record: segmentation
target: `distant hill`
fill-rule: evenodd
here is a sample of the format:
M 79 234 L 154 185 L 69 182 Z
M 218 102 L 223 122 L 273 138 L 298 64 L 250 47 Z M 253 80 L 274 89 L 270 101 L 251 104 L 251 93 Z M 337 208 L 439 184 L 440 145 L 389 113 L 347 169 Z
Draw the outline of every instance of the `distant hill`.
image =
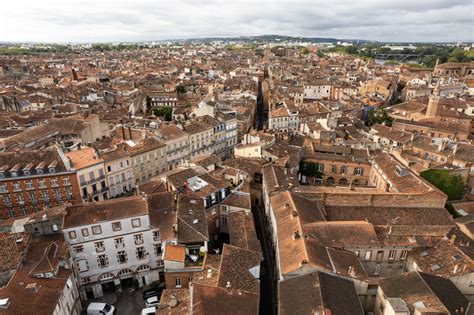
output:
M 341 39 L 333 38 L 311 37 L 283 36 L 285 35 L 262 35 L 258 36 L 251 36 L 229 37 L 215 37 L 197 38 L 181 39 L 161 40 L 164 41 L 172 41 L 186 43 L 208 43 L 216 41 L 227 42 L 257 43 L 266 43 L 271 42 L 275 43 L 280 42 L 294 42 L 317 43 L 325 42 L 328 43 L 337 43 L 338 41 L 351 42 L 365 43 L 374 42 L 374 41 L 354 39 Z

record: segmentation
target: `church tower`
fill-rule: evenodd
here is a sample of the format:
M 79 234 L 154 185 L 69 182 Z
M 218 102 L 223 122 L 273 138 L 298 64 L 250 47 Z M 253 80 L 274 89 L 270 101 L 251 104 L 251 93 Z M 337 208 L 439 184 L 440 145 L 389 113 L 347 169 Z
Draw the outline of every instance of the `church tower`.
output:
M 437 117 L 441 114 L 442 106 L 440 102 L 441 97 L 440 96 L 440 81 L 438 81 L 432 93 L 429 98 L 429 102 L 426 111 L 426 117 L 428 118 Z

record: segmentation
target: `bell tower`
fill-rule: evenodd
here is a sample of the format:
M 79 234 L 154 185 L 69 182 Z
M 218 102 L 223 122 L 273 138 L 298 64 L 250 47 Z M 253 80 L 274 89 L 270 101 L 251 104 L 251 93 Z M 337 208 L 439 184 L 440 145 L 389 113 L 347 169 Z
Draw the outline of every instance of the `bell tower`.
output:
M 441 100 L 440 93 L 440 81 L 438 81 L 434 89 L 432 94 L 430 95 L 428 105 L 426 111 L 426 116 L 427 118 L 436 117 L 440 115 L 442 109 L 442 105 L 440 103 L 440 98 Z

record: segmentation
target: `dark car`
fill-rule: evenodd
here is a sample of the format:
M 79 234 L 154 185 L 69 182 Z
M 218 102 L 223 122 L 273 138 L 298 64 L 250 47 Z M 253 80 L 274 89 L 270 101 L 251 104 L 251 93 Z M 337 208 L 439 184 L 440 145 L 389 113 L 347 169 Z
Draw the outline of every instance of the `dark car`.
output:
M 161 283 L 151 288 L 144 291 L 143 292 L 143 299 L 146 300 L 151 297 L 153 296 L 157 296 L 159 300 L 163 291 L 165 288 L 165 283 Z

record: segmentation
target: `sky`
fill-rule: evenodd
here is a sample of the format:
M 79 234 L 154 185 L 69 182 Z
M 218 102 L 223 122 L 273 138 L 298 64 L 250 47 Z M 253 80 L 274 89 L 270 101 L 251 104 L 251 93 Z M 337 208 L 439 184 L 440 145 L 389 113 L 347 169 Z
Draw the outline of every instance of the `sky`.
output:
M 1 5 L 2 11 L 0 22 L 0 42 L 5 41 L 24 42 L 28 41 L 43 42 L 104 42 L 147 41 L 170 39 L 227 36 L 248 36 L 272 34 L 295 36 L 318 37 L 328 37 L 342 39 L 361 39 L 400 42 L 441 42 L 474 41 L 474 0 L 297 0 L 293 1 L 247 0 L 49 0 L 3 0 Z

